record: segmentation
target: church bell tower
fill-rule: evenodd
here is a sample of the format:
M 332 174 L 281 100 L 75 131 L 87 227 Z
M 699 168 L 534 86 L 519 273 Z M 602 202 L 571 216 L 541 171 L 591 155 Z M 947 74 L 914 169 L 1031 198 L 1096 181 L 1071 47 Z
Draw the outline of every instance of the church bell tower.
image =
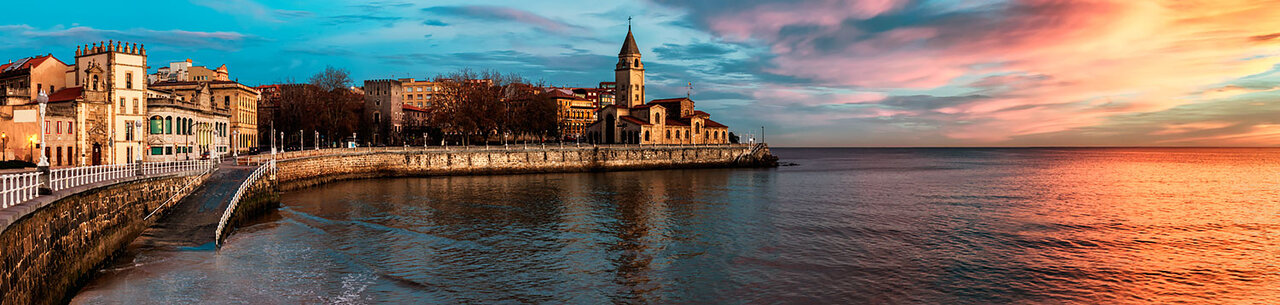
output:
M 639 50 L 632 34 L 630 24 L 628 24 L 628 32 L 623 45 L 619 54 L 619 60 L 615 69 L 616 94 L 617 104 L 626 107 L 633 107 L 645 104 L 645 83 L 644 68 Z

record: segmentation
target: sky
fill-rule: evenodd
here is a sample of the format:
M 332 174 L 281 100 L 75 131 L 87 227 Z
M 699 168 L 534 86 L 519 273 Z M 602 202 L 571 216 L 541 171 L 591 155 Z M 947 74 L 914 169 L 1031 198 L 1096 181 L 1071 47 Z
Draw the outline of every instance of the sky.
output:
M 303 80 L 328 65 L 349 70 L 356 80 L 405 77 L 428 78 L 462 68 L 511 72 L 552 85 L 591 87 L 602 81 L 612 81 L 616 55 L 626 34 L 629 16 L 646 65 L 649 98 L 682 97 L 691 92 L 697 106 L 739 134 L 765 132 L 765 140 L 776 146 L 1280 146 L 1280 1 L 1188 0 L 1026 1 L 846 0 L 779 1 L 775 0 L 507 1 L 172 0 L 115 2 L 70 0 L 44 3 L 27 14 L 7 14 L 0 24 L 0 61 L 50 53 L 65 61 L 73 61 L 75 46 L 110 39 L 145 44 L 152 70 L 190 57 L 198 65 L 227 65 L 233 78 L 250 86 Z

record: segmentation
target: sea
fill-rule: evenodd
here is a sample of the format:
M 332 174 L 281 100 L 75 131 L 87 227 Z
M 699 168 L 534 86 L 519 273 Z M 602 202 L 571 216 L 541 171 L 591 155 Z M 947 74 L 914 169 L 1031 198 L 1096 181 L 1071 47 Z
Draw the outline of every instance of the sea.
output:
M 785 166 L 759 169 L 704 169 L 375 179 L 337 182 L 281 194 L 281 208 L 237 231 L 220 247 L 161 247 L 133 249 L 98 272 L 71 301 L 75 304 L 947 304 L 1280 304 L 1280 148 L 773 148 Z

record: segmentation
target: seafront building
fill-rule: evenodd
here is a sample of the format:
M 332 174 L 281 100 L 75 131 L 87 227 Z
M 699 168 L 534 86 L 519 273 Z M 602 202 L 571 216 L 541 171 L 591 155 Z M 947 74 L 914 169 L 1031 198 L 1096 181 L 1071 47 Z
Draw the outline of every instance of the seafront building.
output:
M 404 105 L 425 109 L 431 107 L 431 101 L 433 96 L 439 89 L 435 82 L 424 80 L 416 80 L 412 78 L 399 78 L 402 89 L 402 100 Z
M 615 104 L 602 107 L 597 114 L 597 120 L 586 128 L 587 138 L 596 143 L 661 144 L 728 144 L 728 127 L 710 119 L 710 114 L 695 109 L 693 100 L 687 97 L 654 100 L 646 103 L 645 70 L 639 49 L 629 28 L 619 55 L 619 60 L 615 66 Z
M 558 107 L 557 117 L 560 127 L 561 133 L 566 139 L 575 140 L 581 139 L 585 135 L 586 127 L 596 121 L 596 113 L 597 111 L 596 102 L 575 94 L 571 89 L 552 88 L 547 91 L 547 95 Z
M 230 81 L 228 70 L 225 64 L 214 69 L 210 69 L 204 66 L 194 66 L 191 59 L 186 59 L 185 61 L 171 62 L 168 67 L 162 67 L 158 68 L 157 72 L 148 75 L 148 83 L 165 82 L 205 81 Z
M 174 96 L 187 100 L 201 99 L 201 103 L 207 102 L 227 111 L 230 115 L 230 125 L 228 126 L 230 134 L 230 150 L 240 153 L 247 153 L 255 149 L 259 142 L 257 109 L 260 96 L 258 89 L 234 81 L 224 80 L 212 80 L 208 81 L 164 81 L 151 84 L 152 88 L 163 91 L 171 92 Z M 207 90 L 209 94 L 201 95 L 202 90 Z
M 229 108 L 206 98 L 212 94 L 207 83 L 196 89 L 193 98 L 174 94 L 170 92 L 149 88 L 148 97 L 148 110 L 149 120 L 147 142 L 149 149 L 146 160 L 153 162 L 162 161 L 194 160 L 207 157 L 230 155 L 229 139 L 231 116 Z
M 366 123 L 363 129 L 368 136 L 366 145 L 390 145 L 401 141 L 401 132 L 404 126 L 404 100 L 405 94 L 402 80 L 384 79 L 364 80 L 365 101 L 362 114 L 362 121 Z

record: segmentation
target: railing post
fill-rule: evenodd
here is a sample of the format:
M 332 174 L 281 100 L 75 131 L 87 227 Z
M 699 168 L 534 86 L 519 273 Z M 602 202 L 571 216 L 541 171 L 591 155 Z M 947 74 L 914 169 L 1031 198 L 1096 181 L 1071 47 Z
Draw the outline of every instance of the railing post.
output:
M 38 180 L 38 190 L 39 194 L 44 195 L 51 194 L 52 192 L 51 184 L 50 183 L 51 171 L 48 165 L 44 165 L 42 166 L 38 166 L 37 178 Z

